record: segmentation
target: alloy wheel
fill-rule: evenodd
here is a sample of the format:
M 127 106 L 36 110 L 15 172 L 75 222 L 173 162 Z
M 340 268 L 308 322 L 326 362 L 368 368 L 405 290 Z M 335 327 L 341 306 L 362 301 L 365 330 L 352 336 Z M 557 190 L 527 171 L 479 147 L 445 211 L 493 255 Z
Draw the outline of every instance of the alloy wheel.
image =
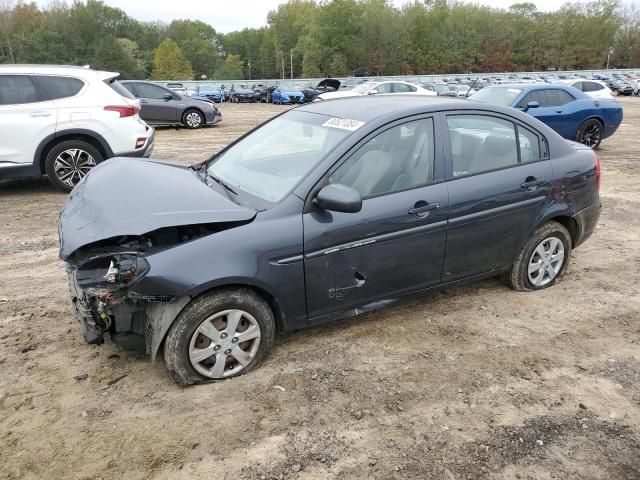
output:
M 528 265 L 528 279 L 534 286 L 539 287 L 546 286 L 555 279 L 561 270 L 564 263 L 565 253 L 563 242 L 558 237 L 548 237 L 539 243 L 534 250 L 530 258 Z
M 593 123 L 587 126 L 583 131 L 580 139 L 581 143 L 587 146 L 592 148 L 596 146 L 600 142 L 601 134 L 601 130 L 598 124 Z
M 200 126 L 202 121 L 200 114 L 196 112 L 191 112 L 186 115 L 186 122 L 188 126 L 192 128 L 196 128 Z
M 95 158 L 83 149 L 69 149 L 60 153 L 56 158 L 54 162 L 54 171 L 57 178 L 66 185 L 73 187 L 83 178 L 84 178 L 91 169 L 96 166 Z
M 225 378 L 237 374 L 249 365 L 257 353 L 261 339 L 261 332 L 259 324 L 253 316 L 246 311 L 235 309 L 223 311 L 210 316 L 201 323 L 192 335 L 189 347 L 189 357 L 191 364 L 196 371 L 207 378 Z

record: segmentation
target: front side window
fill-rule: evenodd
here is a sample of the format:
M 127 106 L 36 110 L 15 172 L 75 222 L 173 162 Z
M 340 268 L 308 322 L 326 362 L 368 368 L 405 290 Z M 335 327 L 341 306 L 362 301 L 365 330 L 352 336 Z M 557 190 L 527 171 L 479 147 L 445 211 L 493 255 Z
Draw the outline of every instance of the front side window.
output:
M 39 76 L 38 79 L 41 85 L 46 91 L 52 100 L 67 98 L 72 97 L 81 91 L 85 83 L 76 78 L 57 76 Z
M 498 118 L 482 115 L 454 115 L 447 117 L 453 164 L 453 177 L 478 173 L 518 164 L 518 155 L 514 123 Z
M 390 83 L 380 83 L 382 84 L 378 84 L 375 88 L 376 91 L 377 89 L 378 94 L 385 94 L 392 93 L 392 84 Z
M 340 143 L 354 132 L 353 128 L 344 128 L 338 120 L 325 115 L 293 110 L 276 118 L 253 132 L 212 159 L 207 166 L 207 172 L 213 177 L 222 181 L 240 194 L 244 193 L 251 197 L 257 198 L 259 204 L 271 204 L 279 201 L 329 153 Z M 246 202 L 251 205 L 251 201 Z
M 563 90 L 549 89 L 543 90 L 535 90 L 530 92 L 517 106 L 525 109 L 530 102 L 538 102 L 540 107 L 549 107 L 562 106 L 575 99 L 572 96 Z
M 171 91 L 156 85 L 145 83 L 137 83 L 135 86 L 135 90 L 138 97 L 152 99 L 163 99 L 167 95 L 173 95 Z
M 432 119 L 428 118 L 410 122 L 390 128 L 370 140 L 357 151 L 330 176 L 329 182 L 342 184 L 353 188 L 360 193 L 361 197 L 366 198 L 412 188 L 428 183 L 433 180 L 434 164 L 434 128 Z
M 45 93 L 38 89 L 33 79 L 26 75 L 0 75 L 0 105 L 12 105 L 34 103 L 49 100 Z

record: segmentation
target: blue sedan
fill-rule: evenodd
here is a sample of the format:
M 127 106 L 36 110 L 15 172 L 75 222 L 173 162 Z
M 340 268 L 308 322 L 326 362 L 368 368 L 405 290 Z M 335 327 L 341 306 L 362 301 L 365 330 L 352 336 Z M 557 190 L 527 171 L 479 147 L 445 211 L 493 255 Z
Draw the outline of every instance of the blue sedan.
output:
M 582 143 L 591 148 L 597 148 L 603 139 L 613 135 L 621 123 L 623 116 L 623 109 L 617 101 L 602 99 L 595 99 L 575 88 L 567 85 L 531 84 L 507 84 L 485 88 L 470 96 L 470 99 L 488 103 L 514 107 L 531 115 L 549 126 L 564 138 Z
M 196 89 L 195 96 L 208 98 L 216 103 L 221 103 L 222 99 L 222 92 L 220 88 L 215 86 L 209 85 L 199 85 Z
M 289 84 L 279 84 L 276 88 L 271 95 L 272 102 L 275 104 L 300 104 L 304 103 L 304 93 L 294 86 Z

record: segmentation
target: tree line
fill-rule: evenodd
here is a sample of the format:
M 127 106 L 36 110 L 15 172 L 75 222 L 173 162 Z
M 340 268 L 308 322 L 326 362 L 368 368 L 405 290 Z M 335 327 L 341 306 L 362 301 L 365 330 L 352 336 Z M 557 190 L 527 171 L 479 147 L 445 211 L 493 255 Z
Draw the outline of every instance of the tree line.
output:
M 72 4 L 54 3 L 45 8 L 22 1 L 0 0 L 0 63 L 90 64 L 93 68 L 120 72 L 123 78 L 184 79 L 241 79 L 342 76 L 354 74 L 380 75 L 526 71 L 540 71 L 554 69 L 593 69 L 606 67 L 631 68 L 640 66 L 640 11 L 617 0 L 596 0 L 585 3 L 566 3 L 555 12 L 540 12 L 533 3 L 516 3 L 506 10 L 448 0 L 416 0 L 397 9 L 387 0 L 290 0 L 268 14 L 266 26 L 223 34 L 200 20 L 175 20 L 170 23 L 137 21 L 119 9 L 111 7 L 98 0 L 76 1 Z

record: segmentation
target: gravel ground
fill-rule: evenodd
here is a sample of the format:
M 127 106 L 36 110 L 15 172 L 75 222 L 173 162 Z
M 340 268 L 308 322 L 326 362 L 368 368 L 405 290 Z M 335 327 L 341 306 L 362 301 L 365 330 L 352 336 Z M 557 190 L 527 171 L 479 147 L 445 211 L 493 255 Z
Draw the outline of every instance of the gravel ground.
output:
M 153 364 L 146 358 L 127 354 L 108 342 L 100 347 L 86 345 L 70 309 L 64 270 L 57 256 L 56 217 L 65 198 L 44 180 L 0 181 L 0 400 L 0 478 L 165 479 L 516 479 L 640 479 L 640 135 L 640 98 L 623 98 L 626 119 L 616 135 L 603 143 L 602 218 L 594 237 L 575 251 L 566 275 L 559 285 L 537 293 L 516 293 L 493 279 L 409 301 L 369 314 L 281 337 L 263 367 L 247 375 L 215 384 L 180 389 L 169 379 L 160 360 Z M 203 159 L 260 122 L 283 109 L 274 105 L 223 105 L 224 123 L 199 131 L 159 129 L 155 157 L 192 163 Z

